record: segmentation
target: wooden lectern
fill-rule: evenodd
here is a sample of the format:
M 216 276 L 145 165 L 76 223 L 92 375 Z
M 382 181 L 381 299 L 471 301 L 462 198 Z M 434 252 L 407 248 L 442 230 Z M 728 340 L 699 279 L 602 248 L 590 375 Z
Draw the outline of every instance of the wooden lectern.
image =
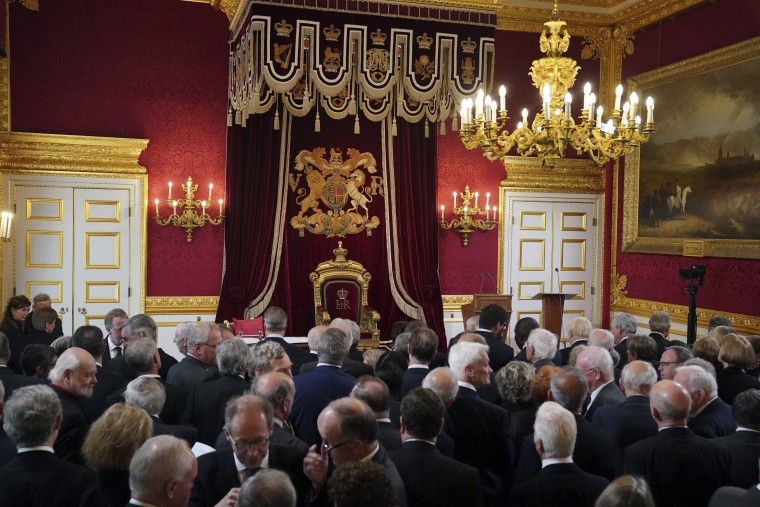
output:
M 507 312 L 508 316 L 507 321 L 507 327 L 512 311 L 511 305 L 512 295 L 506 294 L 475 294 L 472 302 L 461 306 L 462 316 L 465 326 L 468 319 L 473 316 L 479 315 L 482 308 L 491 304 L 496 304 L 503 307 Z
M 564 303 L 566 299 L 576 296 L 576 294 L 566 293 L 552 293 L 542 292 L 537 294 L 531 299 L 542 300 L 542 327 L 557 335 L 557 337 L 561 339 Z

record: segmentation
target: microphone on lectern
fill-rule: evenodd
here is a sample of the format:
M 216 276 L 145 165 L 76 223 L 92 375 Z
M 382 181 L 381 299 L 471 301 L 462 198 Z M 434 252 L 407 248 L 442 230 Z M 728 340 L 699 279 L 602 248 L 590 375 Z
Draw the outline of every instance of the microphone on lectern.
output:
M 557 288 L 557 292 L 559 293 L 561 292 L 561 288 L 559 272 L 559 268 L 557 267 L 555 267 L 555 271 L 558 285 Z
M 481 285 L 479 290 L 479 294 L 482 294 L 485 281 L 485 274 L 481 273 L 480 275 L 481 279 Z

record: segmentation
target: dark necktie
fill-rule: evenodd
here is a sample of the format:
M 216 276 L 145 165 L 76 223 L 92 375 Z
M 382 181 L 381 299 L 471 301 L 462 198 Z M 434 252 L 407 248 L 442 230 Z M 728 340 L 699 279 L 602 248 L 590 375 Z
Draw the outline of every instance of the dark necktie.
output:
M 114 347 L 113 351 L 114 351 L 116 356 L 118 356 L 122 355 L 122 348 L 119 346 L 115 347 Z
M 246 468 L 245 470 L 247 477 L 251 477 L 257 473 L 260 469 L 259 468 L 253 469 Z

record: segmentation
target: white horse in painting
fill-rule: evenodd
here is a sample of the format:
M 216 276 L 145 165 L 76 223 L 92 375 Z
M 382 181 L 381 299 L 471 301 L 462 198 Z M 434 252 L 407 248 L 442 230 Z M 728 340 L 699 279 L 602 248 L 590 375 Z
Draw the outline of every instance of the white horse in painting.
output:
M 672 214 L 674 209 L 677 211 L 680 211 L 681 216 L 685 216 L 685 209 L 687 197 L 687 194 L 692 191 L 690 185 L 682 190 L 680 197 L 673 195 L 669 196 L 667 201 L 668 211 L 668 218 L 671 219 L 673 218 Z

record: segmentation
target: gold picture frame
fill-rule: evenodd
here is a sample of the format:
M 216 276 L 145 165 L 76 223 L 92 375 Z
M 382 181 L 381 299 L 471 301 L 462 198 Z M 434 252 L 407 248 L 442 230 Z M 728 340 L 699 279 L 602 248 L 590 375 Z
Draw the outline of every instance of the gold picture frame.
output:
M 760 36 L 746 41 L 630 78 L 628 87 L 644 96 L 653 95 L 656 101 L 658 90 L 665 97 L 654 109 L 658 130 L 651 142 L 625 159 L 622 251 L 678 255 L 760 259 L 760 232 L 742 224 L 742 218 L 730 216 L 729 208 L 719 200 L 732 199 L 735 191 L 740 196 L 749 178 L 755 178 L 756 172 L 742 172 L 743 168 L 760 167 L 760 149 L 754 143 L 744 151 L 724 152 L 724 139 L 744 133 L 739 122 L 735 120 L 731 127 L 737 130 L 719 130 L 711 111 L 719 106 L 730 107 L 737 104 L 729 101 L 719 104 L 724 98 L 716 89 L 703 86 L 711 80 L 718 83 L 746 82 L 747 72 L 760 73 L 760 57 Z M 667 154 L 688 153 L 695 166 L 686 166 L 683 159 L 670 159 Z M 743 186 L 718 190 L 713 183 L 719 178 L 725 181 L 724 186 L 736 181 Z M 749 91 L 755 97 L 748 106 L 760 111 L 760 94 Z M 678 102 L 696 98 L 686 111 Z M 692 202 L 675 197 L 678 193 L 691 197 Z M 680 215 L 673 215 L 681 210 L 681 201 L 685 212 Z M 687 185 L 695 194 L 685 193 Z M 709 124 L 712 130 L 699 130 Z M 670 191 L 675 199 L 671 205 Z M 689 215 L 690 208 L 698 211 Z M 705 157 L 714 153 L 714 159 Z M 700 102 L 699 97 L 708 97 Z

